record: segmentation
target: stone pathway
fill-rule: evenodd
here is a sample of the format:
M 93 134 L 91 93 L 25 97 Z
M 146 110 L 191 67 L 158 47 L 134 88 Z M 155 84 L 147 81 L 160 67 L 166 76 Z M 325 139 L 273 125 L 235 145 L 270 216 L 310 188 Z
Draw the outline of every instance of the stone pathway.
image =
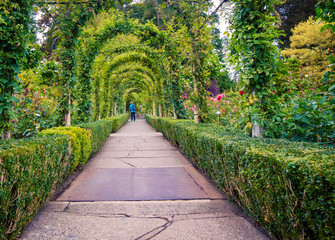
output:
M 112 134 L 102 148 L 89 162 L 81 173 L 61 195 L 54 201 L 48 202 L 27 227 L 21 239 L 109 239 L 210 239 L 269 239 L 245 218 L 241 209 L 226 200 L 187 160 L 183 155 L 148 124 L 142 118 L 133 122 L 129 122 L 116 133 Z

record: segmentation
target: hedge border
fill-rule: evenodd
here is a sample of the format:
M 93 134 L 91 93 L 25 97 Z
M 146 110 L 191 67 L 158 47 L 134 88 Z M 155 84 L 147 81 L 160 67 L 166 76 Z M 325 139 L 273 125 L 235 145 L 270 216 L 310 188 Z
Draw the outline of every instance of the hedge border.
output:
M 315 144 L 303 142 L 291 142 L 286 140 L 266 139 L 255 139 L 226 129 L 222 126 L 211 124 L 196 124 L 189 120 L 175 120 L 171 118 L 161 118 L 147 115 L 146 120 L 157 130 L 163 133 L 165 137 L 178 146 L 192 161 L 196 165 L 218 184 L 220 188 L 228 194 L 274 236 L 280 239 L 334 239 L 335 233 L 335 148 L 328 148 Z
M 0 239 L 16 239 L 21 233 L 28 222 L 32 220 L 34 216 L 49 198 L 53 192 L 57 184 L 61 183 L 78 165 L 86 163 L 90 156 L 98 151 L 111 133 L 116 131 L 128 121 L 129 114 L 124 114 L 94 122 L 87 123 L 77 126 L 53 128 L 42 131 L 38 136 L 28 139 L 18 140 L 0 141 Z

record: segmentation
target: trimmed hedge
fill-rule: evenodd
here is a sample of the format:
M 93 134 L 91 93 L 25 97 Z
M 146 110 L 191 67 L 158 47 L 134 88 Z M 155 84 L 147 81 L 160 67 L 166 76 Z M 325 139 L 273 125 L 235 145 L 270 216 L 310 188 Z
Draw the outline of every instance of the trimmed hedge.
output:
M 78 127 L 63 127 L 48 129 L 43 131 L 36 137 L 28 139 L 20 140 L 0 141 L 0 239 L 14 239 L 18 237 L 25 226 L 43 205 L 51 195 L 56 185 L 61 182 L 80 164 L 84 164 L 92 154 L 99 150 L 111 132 L 118 130 L 129 118 L 128 114 L 112 117 L 96 122 L 83 124 Z
M 51 136 L 42 136 L 24 140 L 14 141 L 3 141 L 0 145 L 0 170 L 1 174 L 0 183 L 0 233 L 1 239 L 14 239 L 19 235 L 22 228 L 31 220 L 38 210 L 50 196 L 52 190 L 58 182 L 62 181 L 65 176 L 69 171 L 70 157 L 69 158 L 70 142 L 68 136 L 55 135 Z
M 284 140 L 268 139 L 258 139 L 245 136 L 241 133 L 232 131 L 224 127 L 211 124 L 196 124 L 188 120 L 174 120 L 170 118 L 161 118 L 150 116 L 146 116 L 147 121 L 157 130 L 162 132 L 168 139 L 180 147 L 183 152 L 202 170 L 216 182 L 218 186 L 249 212 L 262 226 L 279 239 L 334 239 L 335 231 L 335 148 L 326 148 L 316 144 L 303 142 L 292 142 Z
M 72 157 L 71 162 L 70 170 L 71 172 L 75 170 L 79 164 L 85 164 L 88 159 L 90 155 L 91 149 L 91 143 L 90 136 L 89 132 L 85 129 L 78 127 L 57 127 L 55 128 L 47 129 L 39 133 L 39 135 L 44 135 L 48 136 L 53 135 L 61 135 L 70 136 L 71 146 L 72 149 L 71 156 Z
M 86 123 L 78 125 L 80 127 L 86 129 L 90 132 L 91 136 L 91 144 L 92 142 L 91 149 L 92 149 L 91 154 L 92 155 L 98 151 L 102 146 L 105 142 L 109 135 L 113 132 L 115 132 L 128 121 L 129 117 L 128 113 L 121 115 L 107 118 L 99 121 Z

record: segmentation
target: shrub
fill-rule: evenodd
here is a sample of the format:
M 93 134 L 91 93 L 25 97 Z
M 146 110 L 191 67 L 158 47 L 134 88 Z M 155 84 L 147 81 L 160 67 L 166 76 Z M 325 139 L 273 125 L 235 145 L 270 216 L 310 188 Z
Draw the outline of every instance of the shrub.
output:
M 91 136 L 91 155 L 97 152 L 102 146 L 105 142 L 109 135 L 113 132 L 117 131 L 122 125 L 126 123 L 129 117 L 129 114 L 123 114 L 121 115 L 112 117 L 101 120 L 100 121 L 85 123 L 78 125 L 80 127 L 86 129 L 90 132 Z
M 219 186 L 223 190 L 248 211 L 258 222 L 279 239 L 331 239 L 335 234 L 334 230 L 335 214 L 335 152 L 333 148 L 326 148 L 316 144 L 301 142 L 291 142 L 286 140 L 264 139 L 258 139 L 247 137 L 240 133 L 209 124 L 195 124 L 191 121 L 175 120 L 168 118 L 161 118 L 146 116 L 147 121 L 154 127 L 161 132 L 170 140 L 179 146 L 182 150 L 193 162 L 197 166 L 213 179 Z
M 69 156 L 70 142 L 68 136 L 52 135 L 54 136 L 43 136 L 17 141 L 3 141 L 0 145 L 0 170 L 1 174 L 0 183 L 0 233 L 1 239 L 13 239 L 17 237 L 24 226 L 28 223 L 50 195 L 52 190 L 58 182 L 62 181 L 69 172 L 70 157 Z
M 44 130 L 35 137 L 21 140 L 16 140 L 0 141 L 0 239 L 14 239 L 18 237 L 25 225 L 29 222 L 52 193 L 55 186 L 59 183 L 75 169 L 78 165 L 86 162 L 92 153 L 98 151 L 110 133 L 120 128 L 128 119 L 128 114 L 124 114 L 96 122 L 83 124 L 82 128 L 78 127 L 61 127 Z
M 41 135 L 47 135 L 47 136 L 55 134 L 58 135 L 66 135 L 70 136 L 72 152 L 71 154 L 73 158 L 71 162 L 71 165 L 70 170 L 73 171 L 80 164 L 85 164 L 88 159 L 90 155 L 91 149 L 91 143 L 90 136 L 88 131 L 82 128 L 78 127 L 57 127 L 49 129 L 43 131 L 38 134 Z

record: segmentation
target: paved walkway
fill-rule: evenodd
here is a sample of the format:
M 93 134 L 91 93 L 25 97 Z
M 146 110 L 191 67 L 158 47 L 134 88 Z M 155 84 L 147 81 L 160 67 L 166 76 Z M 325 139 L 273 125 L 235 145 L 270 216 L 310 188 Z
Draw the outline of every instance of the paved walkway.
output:
M 133 122 L 129 122 L 116 133 L 112 134 L 102 148 L 89 162 L 83 171 L 55 201 L 51 201 L 38 213 L 22 235 L 20 239 L 90 239 L 105 240 L 114 239 L 178 239 L 182 240 L 201 239 L 269 239 L 249 223 L 244 217 L 240 209 L 225 199 L 187 160 L 183 155 L 148 124 L 142 118 Z

